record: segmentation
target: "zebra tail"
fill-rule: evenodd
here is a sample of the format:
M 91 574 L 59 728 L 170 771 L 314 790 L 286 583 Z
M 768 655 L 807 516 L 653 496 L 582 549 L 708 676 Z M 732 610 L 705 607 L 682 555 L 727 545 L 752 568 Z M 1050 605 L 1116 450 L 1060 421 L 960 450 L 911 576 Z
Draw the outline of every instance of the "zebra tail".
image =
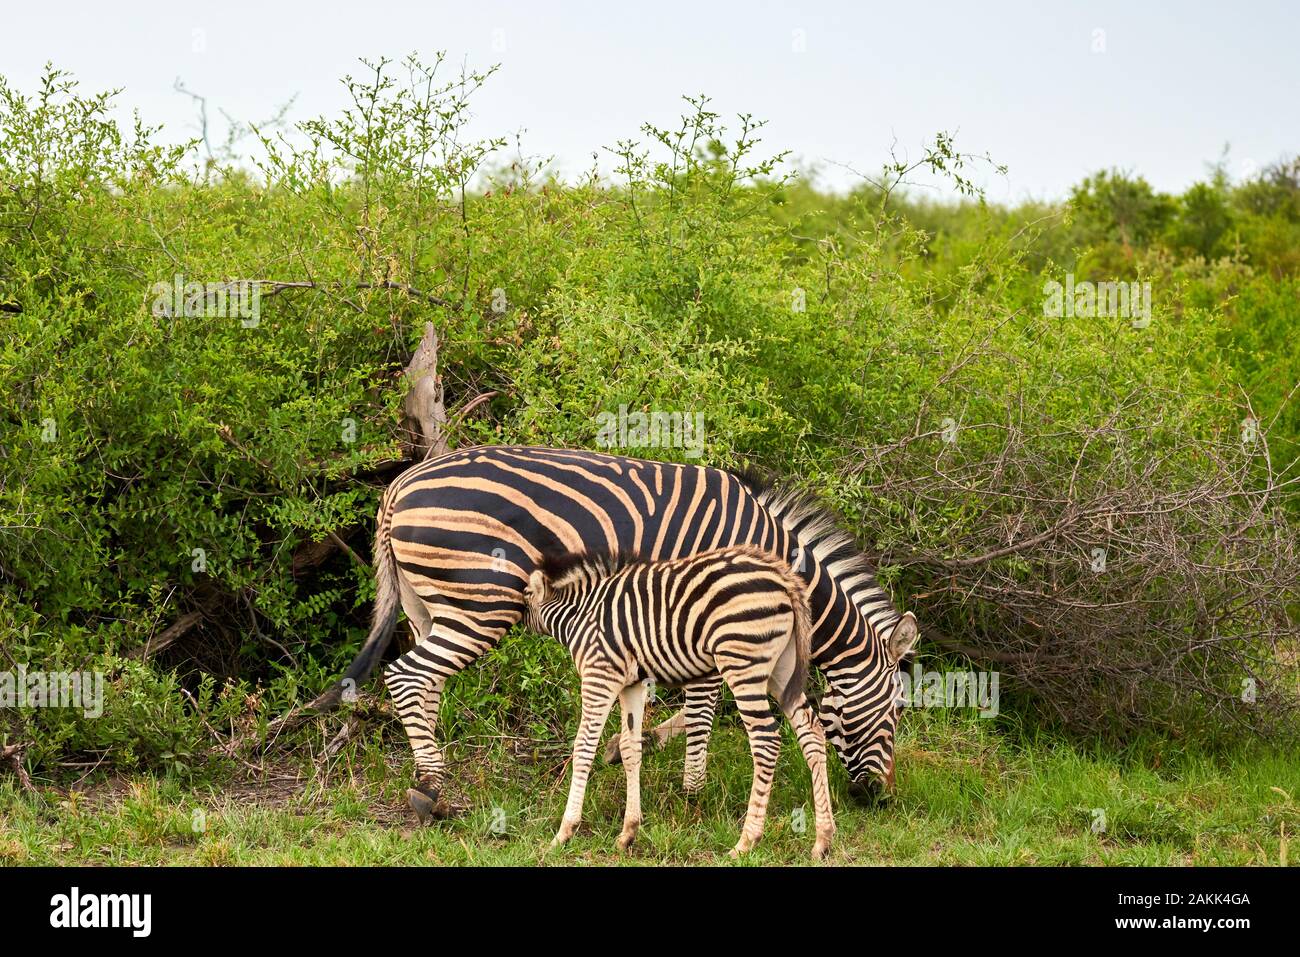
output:
M 789 592 L 794 612 L 793 640 L 795 644 L 796 658 L 795 667 L 788 682 L 782 690 L 780 702 L 783 711 L 789 712 L 806 693 L 811 661 L 811 636 L 812 630 L 810 612 L 802 581 L 792 576 Z
M 374 551 L 375 561 L 376 595 L 373 606 L 371 629 L 360 651 L 341 679 L 312 701 L 306 708 L 313 711 L 328 711 L 336 709 L 343 699 L 343 691 L 350 688 L 354 690 L 370 676 L 390 642 L 400 606 L 400 595 L 390 537 L 390 518 L 385 497 L 379 513 Z

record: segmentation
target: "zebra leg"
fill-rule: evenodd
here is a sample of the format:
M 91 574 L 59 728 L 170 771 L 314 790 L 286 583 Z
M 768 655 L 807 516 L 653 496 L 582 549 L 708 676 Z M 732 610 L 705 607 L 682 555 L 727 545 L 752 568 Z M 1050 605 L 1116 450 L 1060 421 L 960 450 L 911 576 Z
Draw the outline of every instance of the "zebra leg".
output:
M 433 618 L 429 606 L 414 589 L 405 575 L 398 572 L 397 577 L 401 607 L 406 615 L 410 634 L 409 640 L 395 637 L 399 653 L 406 653 L 433 631 Z
M 811 774 L 815 815 L 816 839 L 812 854 L 813 860 L 821 860 L 829 851 L 835 830 L 828 780 L 826 744 L 824 730 L 806 697 L 801 697 L 786 714 L 792 725 Z
M 687 738 L 683 783 L 684 790 L 688 796 L 697 794 L 703 787 L 707 761 L 708 746 L 723 680 L 721 675 L 716 673 L 689 684 L 685 687 L 686 699 L 684 710 L 684 721 Z
M 766 688 L 768 675 L 754 673 L 753 664 L 742 659 L 726 660 L 719 658 L 718 665 L 723 677 L 731 689 L 748 736 L 753 764 L 753 775 L 747 813 L 740 838 L 730 854 L 734 858 L 752 849 L 762 835 L 780 746 L 779 722 L 770 705 Z
M 657 750 L 673 738 L 689 730 L 692 720 L 691 711 L 692 691 L 696 683 L 692 682 L 685 685 L 687 700 L 686 705 L 664 721 L 654 727 L 643 739 L 643 747 Z M 604 760 L 611 765 L 620 763 L 621 734 L 614 734 L 606 742 L 604 750 Z M 713 682 L 717 682 L 716 688 L 721 688 L 720 679 L 716 674 L 698 680 L 707 685 Z M 711 713 L 696 720 L 706 720 L 711 730 L 713 715 Z M 713 698 L 709 705 L 710 709 L 716 708 L 716 689 Z
M 622 689 L 621 682 L 608 677 L 583 674 L 581 686 L 582 713 L 572 752 L 572 773 L 571 784 L 565 811 L 560 827 L 551 843 L 552 847 L 565 843 L 572 837 L 580 821 L 586 786 L 600 741 L 600 736 L 614 703 Z
M 385 671 L 385 681 L 411 745 L 415 760 L 416 786 L 407 791 L 408 802 L 423 824 L 431 819 L 449 817 L 453 809 L 440 797 L 445 775 L 445 757 L 435 738 L 435 731 L 443 690 L 448 678 L 464 669 L 492 645 L 488 642 L 473 640 L 464 635 L 434 623 L 428 636 L 389 665 Z
M 627 850 L 635 841 L 642 819 L 640 796 L 640 775 L 642 744 L 642 723 L 647 687 L 645 682 L 639 682 L 620 691 L 619 700 L 623 727 L 621 748 L 626 779 L 625 813 L 622 831 L 617 841 L 618 850 Z
M 685 708 L 675 712 L 672 716 L 643 735 L 643 749 L 653 750 L 685 730 Z M 618 764 L 622 761 L 621 748 L 622 735 L 620 731 L 610 736 L 604 745 L 603 758 L 607 764 Z

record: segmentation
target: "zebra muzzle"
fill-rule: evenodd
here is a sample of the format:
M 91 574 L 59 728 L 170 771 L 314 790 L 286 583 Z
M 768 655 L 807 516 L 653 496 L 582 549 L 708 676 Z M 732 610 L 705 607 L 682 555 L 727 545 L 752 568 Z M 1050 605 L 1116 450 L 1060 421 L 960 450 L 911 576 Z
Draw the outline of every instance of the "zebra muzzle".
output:
M 861 778 L 850 782 L 848 788 L 849 796 L 858 804 L 864 806 L 876 806 L 885 802 L 888 797 L 888 791 L 879 779 L 870 775 L 865 775 Z

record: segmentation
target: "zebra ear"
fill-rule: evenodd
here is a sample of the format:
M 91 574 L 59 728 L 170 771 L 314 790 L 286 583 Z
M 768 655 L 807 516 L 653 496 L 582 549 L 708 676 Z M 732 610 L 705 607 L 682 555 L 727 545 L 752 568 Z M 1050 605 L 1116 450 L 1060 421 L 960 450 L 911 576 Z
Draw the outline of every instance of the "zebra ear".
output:
M 525 600 L 531 602 L 540 601 L 545 595 L 546 585 L 545 576 L 541 570 L 534 570 L 524 591 Z
M 893 629 L 887 644 L 889 656 L 894 663 L 901 661 L 912 649 L 919 636 L 917 621 L 913 613 L 909 611 L 905 613 Z

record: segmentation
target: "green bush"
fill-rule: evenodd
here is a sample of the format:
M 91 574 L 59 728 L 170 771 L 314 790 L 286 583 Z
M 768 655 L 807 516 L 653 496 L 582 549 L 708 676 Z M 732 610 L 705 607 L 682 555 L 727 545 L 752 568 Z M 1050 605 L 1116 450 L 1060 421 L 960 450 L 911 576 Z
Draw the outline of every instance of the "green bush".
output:
M 1285 344 L 1293 326 L 1294 268 L 1278 241 L 1297 211 L 1281 173 L 1235 189 L 1220 182 L 1174 200 L 1118 173 L 1090 178 L 1076 192 L 1074 210 L 928 204 L 874 187 L 831 198 L 783 174 L 746 116 L 731 135 L 703 98 L 690 99 L 681 126 L 616 145 L 617 177 L 560 183 L 534 161 L 498 162 L 501 140 L 466 135 L 467 102 L 491 72 L 453 75 L 413 60 L 345 80 L 352 107 L 300 125 L 297 137 L 262 136 L 255 164 L 196 163 L 196 148 L 163 148 L 147 126 L 123 131 L 108 118 L 109 95 L 88 95 L 56 71 L 31 98 L 0 82 L 0 430 L 0 631 L 11 660 L 103 668 L 115 692 L 103 723 L 45 714 L 0 715 L 9 734 L 38 739 L 28 761 L 49 768 L 62 756 L 108 755 L 112 763 L 189 766 L 214 728 L 273 715 L 341 669 L 364 633 L 373 586 L 366 562 L 379 492 L 404 465 L 400 373 L 428 321 L 438 328 L 452 444 L 507 442 L 595 447 L 598 414 L 627 408 L 703 414 L 703 463 L 764 465 L 818 489 L 854 519 L 865 543 L 886 558 L 885 576 L 956 648 L 1002 652 L 1010 602 L 976 589 L 926 605 L 949 560 L 980 555 L 990 540 L 1051 519 L 1014 507 L 1016 493 L 1113 490 L 1113 469 L 1152 457 L 1160 467 L 1138 471 L 1141 489 L 1192 489 L 1217 467 L 1209 454 L 1242 417 L 1239 384 L 1293 441 L 1298 423 L 1285 398 L 1298 372 Z M 1186 713 L 1213 712 L 1236 677 L 1251 624 L 1237 616 L 1200 702 L 1169 699 L 1179 683 L 1109 685 L 1099 669 L 1082 726 L 1186 725 Z M 1042 283 L 1068 270 L 1158 283 L 1155 324 L 1140 333 L 1122 322 L 1044 319 Z M 556 655 L 509 642 L 494 657 L 512 676 L 491 682 L 489 661 L 452 688 L 463 720 L 525 727 L 540 673 Z M 998 558 L 999 579 L 1029 586 L 1065 568 L 1057 552 Z M 998 473 L 1000 501 L 955 480 L 1022 449 L 1033 455 Z M 961 179 L 962 155 L 941 135 L 926 162 Z M 1288 553 L 1294 527 L 1271 524 L 1271 510 L 1249 532 L 1276 536 L 1270 559 Z M 186 619 L 192 623 L 144 663 L 124 658 Z M 1049 701 L 1061 684 L 1029 681 L 1040 714 L 1070 719 Z M 1185 596 L 1148 568 L 1152 600 L 1178 608 Z M 1259 242 L 1231 266 L 1196 266 L 1248 238 Z M 1188 546 L 1218 573 L 1231 558 L 1197 539 Z M 1101 422 L 1131 438 L 1103 449 L 1088 436 Z M 955 449 L 935 439 L 949 417 L 962 431 Z M 630 450 L 684 461 L 689 448 Z M 537 707 L 561 716 L 570 699 L 558 694 Z M 1115 648 L 1134 649 L 1144 636 L 1120 632 Z M 1170 534 L 1228 533 L 1187 523 Z M 1008 447 L 1006 422 L 1016 422 L 1024 443 Z

